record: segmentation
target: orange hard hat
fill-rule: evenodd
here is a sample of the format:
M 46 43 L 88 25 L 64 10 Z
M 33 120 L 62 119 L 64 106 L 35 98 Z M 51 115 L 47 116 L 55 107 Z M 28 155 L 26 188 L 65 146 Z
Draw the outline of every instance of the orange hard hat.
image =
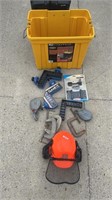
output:
M 55 165 L 56 166 L 60 168 L 68 168 L 72 166 L 75 160 L 77 145 L 76 147 L 76 142 L 72 134 L 66 131 L 61 131 L 59 132 L 53 137 L 53 141 L 51 149 L 51 157 L 55 159 L 53 161 Z M 56 159 L 57 157 L 57 161 Z

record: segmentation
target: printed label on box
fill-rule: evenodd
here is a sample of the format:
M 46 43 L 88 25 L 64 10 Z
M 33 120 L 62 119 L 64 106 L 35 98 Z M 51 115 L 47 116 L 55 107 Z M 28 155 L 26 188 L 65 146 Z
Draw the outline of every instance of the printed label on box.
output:
M 75 44 L 74 44 L 68 43 L 70 44 L 49 44 L 48 47 L 48 52 L 49 62 L 72 62 L 74 52 L 74 48 Z

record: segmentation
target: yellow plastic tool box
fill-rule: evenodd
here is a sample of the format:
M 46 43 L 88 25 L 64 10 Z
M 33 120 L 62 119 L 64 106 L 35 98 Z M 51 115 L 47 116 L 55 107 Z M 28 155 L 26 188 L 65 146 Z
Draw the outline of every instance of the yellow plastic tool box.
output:
M 27 27 L 27 36 L 32 46 L 33 51 L 37 68 L 40 69 L 51 69 L 56 67 L 59 66 L 62 68 L 81 68 L 83 62 L 90 42 L 94 38 L 95 34 L 94 28 L 92 22 L 90 13 L 88 10 L 78 9 L 76 9 L 71 10 L 31 10 L 28 12 L 28 16 L 27 18 L 28 22 Z

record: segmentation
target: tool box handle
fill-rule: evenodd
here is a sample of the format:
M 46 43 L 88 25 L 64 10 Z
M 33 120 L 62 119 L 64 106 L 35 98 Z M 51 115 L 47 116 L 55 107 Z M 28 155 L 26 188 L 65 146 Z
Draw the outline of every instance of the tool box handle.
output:
M 23 31 L 23 39 L 25 39 L 27 35 L 26 30 L 27 30 L 27 26 Z

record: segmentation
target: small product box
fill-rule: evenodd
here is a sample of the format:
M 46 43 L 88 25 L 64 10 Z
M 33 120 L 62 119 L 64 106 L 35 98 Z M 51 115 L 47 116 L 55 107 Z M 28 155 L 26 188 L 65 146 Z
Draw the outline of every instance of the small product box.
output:
M 64 75 L 65 90 L 66 100 L 75 101 L 82 101 L 80 102 L 88 101 L 88 94 L 86 86 L 85 75 L 81 74 L 77 75 Z

